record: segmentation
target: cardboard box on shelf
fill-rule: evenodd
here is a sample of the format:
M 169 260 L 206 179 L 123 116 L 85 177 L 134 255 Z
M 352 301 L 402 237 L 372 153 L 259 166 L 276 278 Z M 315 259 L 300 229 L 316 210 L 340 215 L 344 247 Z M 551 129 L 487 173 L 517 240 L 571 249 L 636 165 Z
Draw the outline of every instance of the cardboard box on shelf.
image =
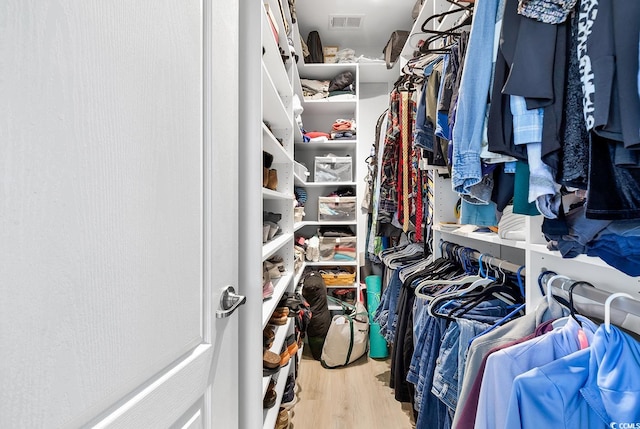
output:
M 337 53 L 339 49 L 339 47 L 337 46 L 323 46 L 323 54 L 326 56 L 335 56 Z

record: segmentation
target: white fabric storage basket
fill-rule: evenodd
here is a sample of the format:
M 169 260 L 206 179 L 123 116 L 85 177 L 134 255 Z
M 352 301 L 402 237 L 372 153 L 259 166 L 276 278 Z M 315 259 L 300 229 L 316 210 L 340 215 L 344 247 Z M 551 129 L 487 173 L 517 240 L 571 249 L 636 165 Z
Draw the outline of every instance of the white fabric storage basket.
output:
M 314 170 L 314 182 L 353 182 L 352 165 L 352 157 L 315 157 Z
M 356 221 L 356 197 L 319 197 L 318 206 L 318 221 L 326 221 L 330 222 L 337 221 Z
M 357 238 L 354 236 L 352 237 L 320 237 L 320 242 L 319 246 L 320 252 L 320 260 L 324 261 L 337 260 L 347 261 L 351 260 L 355 261 L 356 255 Z
M 307 182 L 310 175 L 310 173 L 306 166 L 298 162 L 294 161 L 294 172 L 302 181 Z

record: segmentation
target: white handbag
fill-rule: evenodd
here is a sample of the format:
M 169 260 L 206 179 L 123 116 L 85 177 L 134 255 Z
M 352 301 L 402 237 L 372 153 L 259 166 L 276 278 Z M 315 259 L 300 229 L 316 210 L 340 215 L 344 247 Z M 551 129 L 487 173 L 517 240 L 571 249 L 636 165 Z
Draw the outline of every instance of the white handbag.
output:
M 334 368 L 344 366 L 355 361 L 367 353 L 368 349 L 369 331 L 369 317 L 363 303 L 357 302 L 355 307 L 347 305 L 341 301 L 332 299 L 333 302 L 337 302 L 345 308 L 351 308 L 350 314 L 337 315 L 333 317 L 323 346 L 321 358 L 321 364 L 326 368 Z

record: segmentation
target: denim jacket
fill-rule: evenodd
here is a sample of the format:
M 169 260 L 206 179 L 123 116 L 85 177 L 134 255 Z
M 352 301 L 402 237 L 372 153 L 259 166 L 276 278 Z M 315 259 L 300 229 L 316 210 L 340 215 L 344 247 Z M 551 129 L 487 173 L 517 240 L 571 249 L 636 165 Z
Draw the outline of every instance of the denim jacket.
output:
M 631 428 L 640 427 L 640 389 L 638 385 L 640 378 L 640 343 L 613 325 L 608 333 L 604 326 L 600 326 L 594 335 L 591 347 L 577 352 L 539 368 L 526 372 L 515 379 L 507 413 L 506 428 L 552 428 L 556 429 L 567 428 L 576 429 Z
M 453 147 L 452 170 L 452 184 L 454 191 L 465 194 L 469 193 L 469 187 L 481 181 L 482 177 L 480 156 L 493 64 L 496 24 L 496 17 L 499 0 L 483 0 L 476 5 L 468 47 L 460 86 L 456 117 L 452 132 Z

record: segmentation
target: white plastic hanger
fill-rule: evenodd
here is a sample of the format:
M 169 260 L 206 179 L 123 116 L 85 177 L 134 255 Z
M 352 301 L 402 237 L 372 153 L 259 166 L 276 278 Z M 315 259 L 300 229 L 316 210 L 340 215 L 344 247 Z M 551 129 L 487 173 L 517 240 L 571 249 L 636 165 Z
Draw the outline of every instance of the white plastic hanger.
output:
M 619 293 L 615 293 L 609 296 L 606 300 L 604 306 L 604 325 L 607 333 L 610 333 L 611 317 L 611 302 L 617 298 L 623 297 L 631 299 L 635 299 L 629 294 L 620 292 Z
M 546 297 L 548 306 L 551 307 L 554 300 L 553 301 L 552 287 L 553 281 L 557 280 L 555 279 L 572 280 L 568 277 L 563 275 L 558 275 L 558 274 L 551 277 L 547 280 L 546 287 L 547 285 Z

